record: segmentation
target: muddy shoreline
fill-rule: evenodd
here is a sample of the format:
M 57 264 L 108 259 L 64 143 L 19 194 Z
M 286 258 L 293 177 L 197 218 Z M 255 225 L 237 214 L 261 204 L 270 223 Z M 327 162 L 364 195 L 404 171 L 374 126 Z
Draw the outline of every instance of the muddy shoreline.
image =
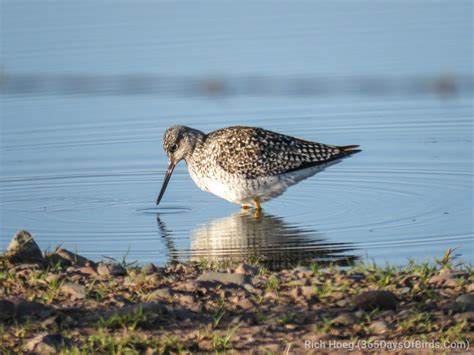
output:
M 406 267 L 382 266 L 361 263 L 345 268 L 331 266 L 322 268 L 315 265 L 272 271 L 258 264 L 210 265 L 205 263 L 171 264 L 163 267 L 147 264 L 140 267 L 122 262 L 95 262 L 64 249 L 42 253 L 29 233 L 22 231 L 16 234 L 7 250 L 0 258 L 0 352 L 5 354 L 22 352 L 103 353 L 145 353 L 194 352 L 297 353 L 342 350 L 358 352 L 369 351 L 465 351 L 473 339 L 474 299 L 474 268 L 452 258 L 450 251 L 432 263 L 409 263 Z

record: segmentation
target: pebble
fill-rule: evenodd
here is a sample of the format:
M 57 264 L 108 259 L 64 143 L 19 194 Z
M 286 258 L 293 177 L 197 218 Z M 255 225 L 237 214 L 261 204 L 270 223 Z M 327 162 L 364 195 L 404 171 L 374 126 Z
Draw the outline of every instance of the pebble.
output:
M 330 294 L 330 297 L 334 300 L 340 300 L 345 298 L 346 296 L 346 294 L 340 291 L 335 291 Z
M 372 334 L 379 335 L 385 334 L 389 331 L 387 323 L 383 320 L 373 321 L 369 326 L 370 331 L 371 329 Z
M 349 305 L 350 303 L 350 299 L 346 298 L 336 301 L 336 305 L 339 307 L 345 307 Z
M 264 297 L 264 299 L 276 300 L 278 299 L 278 295 L 274 292 L 272 291 L 268 291 L 270 292 L 266 292 L 263 297 Z
M 256 303 L 253 301 L 247 298 L 243 298 L 237 303 L 237 307 L 238 306 L 244 310 L 248 310 L 253 309 L 256 307 Z
M 56 353 L 60 350 L 71 347 L 73 344 L 71 340 L 59 334 L 40 333 L 36 336 L 28 341 L 25 346 L 25 351 L 41 354 L 45 354 Z
M 458 313 L 454 315 L 454 319 L 461 322 L 465 320 L 470 322 L 474 322 L 474 311 L 470 311 L 466 312 Z
M 401 288 L 399 292 L 401 295 L 408 294 L 410 291 L 411 290 L 410 287 L 405 287 Z
M 235 270 L 234 272 L 237 274 L 242 274 L 254 276 L 254 275 L 258 274 L 258 268 L 254 266 L 245 263 L 241 263 Z
M 91 276 L 97 276 L 98 274 L 95 268 L 91 266 L 85 266 L 77 269 L 77 271 L 83 274 Z
M 439 285 L 444 284 L 448 281 L 451 280 L 450 285 L 455 285 L 450 287 L 456 287 L 455 278 L 462 277 L 466 276 L 463 272 L 459 272 L 453 271 L 446 269 L 442 269 L 438 274 L 433 276 L 427 280 L 427 284 Z
M 248 275 L 232 273 L 213 272 L 207 271 L 209 272 L 205 272 L 197 278 L 197 282 L 215 282 L 220 283 L 226 285 L 235 285 L 242 286 L 250 282 Z
M 86 298 L 87 294 L 86 288 L 82 285 L 77 284 L 73 283 L 65 283 L 61 288 L 62 293 L 68 296 L 73 300 L 78 299 L 82 299 Z
M 190 294 L 178 294 L 178 299 L 179 301 L 184 303 L 191 304 L 196 302 L 196 297 Z
M 97 271 L 100 276 L 108 277 L 113 276 L 123 276 L 127 273 L 123 266 L 117 263 L 102 263 L 98 265 Z
M 463 294 L 456 298 L 456 303 L 461 310 L 466 311 L 474 311 L 474 294 Z
M 155 290 L 149 294 L 147 295 L 146 299 L 150 301 L 165 299 L 168 299 L 173 297 L 173 291 L 168 287 L 164 287 L 166 288 L 162 288 Z
M 366 311 L 370 311 L 378 308 L 381 310 L 396 309 L 398 301 L 395 295 L 389 291 L 385 291 L 377 290 L 375 291 L 366 291 L 356 296 L 353 301 L 356 307 L 360 308 Z
M 346 326 L 351 325 L 357 322 L 358 318 L 352 313 L 346 312 L 340 314 L 330 322 L 332 323 L 330 324 L 337 325 L 335 326 L 340 325 Z
M 38 262 L 42 263 L 46 261 L 45 260 L 39 247 L 29 232 L 24 230 L 18 230 L 15 234 L 9 244 L 6 251 L 6 256 L 14 263 L 32 263 Z
M 96 263 L 89 259 L 78 254 L 72 252 L 66 249 L 61 248 L 56 250 L 53 254 L 50 254 L 50 256 L 55 255 L 61 258 L 66 262 L 66 261 L 75 266 L 83 267 L 87 266 L 91 266 L 95 267 Z

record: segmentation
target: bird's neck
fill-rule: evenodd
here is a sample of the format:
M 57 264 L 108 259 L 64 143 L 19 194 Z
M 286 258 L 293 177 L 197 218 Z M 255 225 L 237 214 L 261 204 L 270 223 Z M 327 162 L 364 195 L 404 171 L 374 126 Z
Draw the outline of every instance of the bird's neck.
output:
M 188 164 L 191 160 L 192 162 L 193 153 L 197 150 L 199 150 L 203 143 L 206 137 L 206 134 L 201 131 L 194 129 L 190 128 L 186 134 L 188 135 L 189 149 L 188 153 L 185 157 L 184 159 Z

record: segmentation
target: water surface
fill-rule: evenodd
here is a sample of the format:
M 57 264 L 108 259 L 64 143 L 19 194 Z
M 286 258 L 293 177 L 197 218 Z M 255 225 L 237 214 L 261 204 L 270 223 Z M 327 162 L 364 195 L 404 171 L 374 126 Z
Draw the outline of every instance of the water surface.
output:
M 23 228 L 32 232 L 43 249 L 59 245 L 98 260 L 104 256 L 161 264 L 173 260 L 258 258 L 275 267 L 315 261 L 348 263 L 358 258 L 401 264 L 408 260 L 439 256 L 450 246 L 464 261 L 473 262 L 473 146 L 472 13 L 469 2 L 438 3 L 428 7 L 422 3 L 353 5 L 276 3 L 270 12 L 265 4 L 248 3 L 245 9 L 233 4 L 155 3 L 103 3 L 73 2 L 7 2 L 3 4 L 1 110 L 0 247 L 4 249 L 15 230 Z M 199 190 L 189 177 L 184 163 L 177 167 L 159 209 L 154 204 L 167 165 L 160 138 L 168 126 L 180 123 L 208 131 L 231 125 L 257 126 L 329 144 L 361 144 L 362 152 L 289 189 L 284 195 L 264 205 L 264 214 L 258 218 L 225 201 Z

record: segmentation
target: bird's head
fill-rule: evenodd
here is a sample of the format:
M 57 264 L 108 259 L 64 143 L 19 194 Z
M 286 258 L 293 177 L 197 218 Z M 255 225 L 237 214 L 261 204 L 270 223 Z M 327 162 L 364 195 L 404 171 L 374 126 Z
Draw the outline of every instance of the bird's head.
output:
M 179 161 L 187 159 L 193 152 L 199 139 L 205 135 L 202 132 L 185 126 L 177 125 L 167 129 L 163 137 L 163 146 L 168 158 L 168 166 L 164 181 L 159 195 L 157 199 L 157 205 L 159 204 L 175 167 Z

